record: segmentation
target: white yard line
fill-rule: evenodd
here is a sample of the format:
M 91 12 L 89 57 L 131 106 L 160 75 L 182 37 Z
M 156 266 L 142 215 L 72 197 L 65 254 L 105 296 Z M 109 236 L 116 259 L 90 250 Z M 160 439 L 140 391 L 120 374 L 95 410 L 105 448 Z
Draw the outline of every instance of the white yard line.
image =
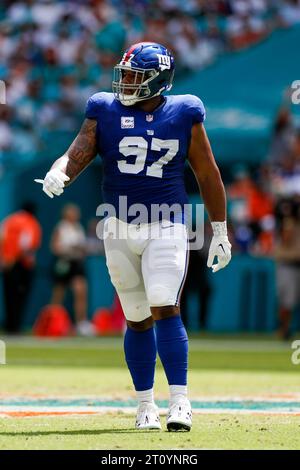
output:
M 41 407 L 37 406 L 27 407 L 18 406 L 12 407 L 11 406 L 7 407 L 0 407 L 0 417 L 21 417 L 46 416 L 51 416 L 66 415 L 70 416 L 78 414 L 81 415 L 95 415 L 109 413 L 115 413 L 136 414 L 136 407 L 113 407 L 109 406 L 95 407 L 65 407 L 61 406 L 55 407 Z M 227 414 L 268 415 L 293 415 L 300 416 L 300 410 L 263 410 L 235 409 L 227 408 L 217 409 L 205 408 L 197 409 L 193 409 L 193 414 Z M 167 408 L 160 408 L 160 415 L 167 415 Z

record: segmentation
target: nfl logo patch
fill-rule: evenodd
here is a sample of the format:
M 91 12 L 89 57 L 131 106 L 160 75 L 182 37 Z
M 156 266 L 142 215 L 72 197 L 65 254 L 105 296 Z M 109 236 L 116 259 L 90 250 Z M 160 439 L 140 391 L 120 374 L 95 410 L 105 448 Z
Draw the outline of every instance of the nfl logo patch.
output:
M 134 117 L 127 117 L 122 116 L 121 119 L 121 128 L 123 129 L 130 128 L 134 128 Z
M 146 117 L 146 121 L 148 122 L 152 122 L 153 120 L 153 115 L 151 114 L 147 114 Z

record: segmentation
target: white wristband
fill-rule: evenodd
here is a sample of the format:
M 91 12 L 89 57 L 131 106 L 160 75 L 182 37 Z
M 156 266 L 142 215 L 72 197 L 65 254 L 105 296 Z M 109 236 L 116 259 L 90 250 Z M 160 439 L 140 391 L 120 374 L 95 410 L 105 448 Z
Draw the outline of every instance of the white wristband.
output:
M 227 236 L 227 221 L 221 222 L 213 221 L 215 222 L 211 222 L 213 233 L 216 236 Z

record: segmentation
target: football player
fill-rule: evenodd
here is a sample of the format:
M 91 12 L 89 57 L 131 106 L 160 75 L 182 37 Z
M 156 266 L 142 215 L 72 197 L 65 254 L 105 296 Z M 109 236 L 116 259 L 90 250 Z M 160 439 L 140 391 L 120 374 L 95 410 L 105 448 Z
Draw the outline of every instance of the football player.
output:
M 184 183 L 184 165 L 187 157 L 199 184 L 204 202 L 210 218 L 213 233 L 207 264 L 215 272 L 225 267 L 231 259 L 231 246 L 227 236 L 226 219 L 226 197 L 220 173 L 215 161 L 204 126 L 205 110 L 202 101 L 194 95 L 162 95 L 171 89 L 175 67 L 173 55 L 161 44 L 142 42 L 131 46 L 124 54 L 121 61 L 115 66 L 112 87 L 113 93 L 98 92 L 88 100 L 84 122 L 79 133 L 65 154 L 56 161 L 41 182 L 45 193 L 50 197 L 62 194 L 66 185 L 70 184 L 99 153 L 103 162 L 103 189 L 104 201 L 115 207 L 115 215 L 107 218 L 104 226 L 107 236 L 104 241 L 108 270 L 121 302 L 127 323 L 124 341 L 125 358 L 135 387 L 138 403 L 136 425 L 137 429 L 161 429 L 159 413 L 153 398 L 154 376 L 157 352 L 160 357 L 169 384 L 170 398 L 167 425 L 169 431 L 190 430 L 192 425 L 192 411 L 187 395 L 188 339 L 180 314 L 179 300 L 187 269 L 188 237 L 183 208 L 188 201 Z M 143 203 L 147 210 L 147 219 L 142 223 L 134 223 L 133 217 L 121 211 L 120 196 L 126 196 L 128 207 Z M 166 222 L 163 216 L 155 219 L 149 215 L 153 206 L 162 204 L 179 208 Z

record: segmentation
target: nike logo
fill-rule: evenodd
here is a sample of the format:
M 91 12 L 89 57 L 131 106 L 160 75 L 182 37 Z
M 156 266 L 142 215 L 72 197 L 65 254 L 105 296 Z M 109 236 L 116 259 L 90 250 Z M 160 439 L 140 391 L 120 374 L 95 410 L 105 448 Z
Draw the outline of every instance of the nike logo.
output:
M 222 249 L 224 253 L 225 254 L 226 254 L 224 248 L 222 244 L 219 244 L 219 245 Z

